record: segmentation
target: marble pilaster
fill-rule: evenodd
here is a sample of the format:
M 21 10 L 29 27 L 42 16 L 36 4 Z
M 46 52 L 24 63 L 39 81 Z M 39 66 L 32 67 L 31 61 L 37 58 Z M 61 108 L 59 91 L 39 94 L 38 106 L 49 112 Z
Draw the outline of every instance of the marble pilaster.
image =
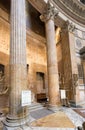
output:
M 76 60 L 77 62 L 77 60 L 75 48 L 75 34 L 74 36 L 75 28 L 76 28 L 74 24 L 69 22 L 68 20 L 62 28 L 61 38 L 62 40 L 62 48 L 63 62 L 64 78 L 64 86 L 66 90 L 66 94 L 68 99 L 71 103 L 72 105 L 76 106 L 78 104 L 79 100 L 79 93 L 78 78 L 78 68 Z

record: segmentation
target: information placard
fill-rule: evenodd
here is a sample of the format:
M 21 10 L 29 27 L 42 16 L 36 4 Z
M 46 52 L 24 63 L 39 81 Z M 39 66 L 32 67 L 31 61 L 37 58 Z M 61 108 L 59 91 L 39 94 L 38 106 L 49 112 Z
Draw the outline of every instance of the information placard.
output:
M 22 106 L 27 106 L 31 104 L 31 91 L 29 90 L 30 91 L 26 90 L 28 91 L 24 90 L 26 91 L 22 91 L 22 98 L 21 96 L 22 101 L 22 103 L 21 101 Z
M 66 91 L 64 90 L 60 90 L 61 95 L 61 99 L 66 99 Z

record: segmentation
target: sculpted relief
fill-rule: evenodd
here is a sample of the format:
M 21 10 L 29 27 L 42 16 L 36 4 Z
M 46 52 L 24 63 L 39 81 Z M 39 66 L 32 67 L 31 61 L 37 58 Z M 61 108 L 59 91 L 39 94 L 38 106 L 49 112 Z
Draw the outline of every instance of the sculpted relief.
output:
M 1 65 L 0 63 L 0 95 L 6 94 L 8 90 L 8 86 L 6 86 L 5 82 L 5 78 L 6 78 L 4 74 L 4 65 Z
M 4 72 L 0 71 L 0 92 L 4 91 L 3 90 L 4 82 L 4 78 L 3 73 Z

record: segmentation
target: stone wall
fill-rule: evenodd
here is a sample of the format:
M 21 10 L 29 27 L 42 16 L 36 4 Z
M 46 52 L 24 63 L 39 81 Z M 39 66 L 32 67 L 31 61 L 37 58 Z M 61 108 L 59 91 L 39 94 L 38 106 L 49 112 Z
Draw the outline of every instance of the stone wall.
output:
M 27 40 L 26 38 L 27 44 L 27 58 L 28 70 L 27 75 L 28 85 L 28 89 L 33 90 L 31 91 L 35 94 L 37 93 L 36 88 L 36 84 L 37 86 L 36 82 L 37 82 L 36 78 L 36 74 L 37 72 L 41 72 L 44 73 L 45 81 L 45 90 L 44 88 L 43 92 L 47 92 L 47 86 L 48 88 L 47 81 L 47 66 L 46 49 L 46 45 L 45 45 L 46 43 L 45 38 L 44 38 L 41 36 L 37 34 L 32 32 L 28 27 L 27 29 Z M 8 16 L 8 14 L 1 9 L 0 10 L 1 10 L 0 15 L 0 64 L 6 65 L 5 66 L 6 85 L 10 84 L 9 83 L 9 57 L 10 53 L 9 49 L 10 39 L 10 26 Z M 8 104 L 8 100 L 9 94 L 7 93 L 6 95 L 0 96 L 0 107 L 6 107 Z
M 33 37 L 30 37 L 30 35 L 27 35 L 27 64 L 29 64 L 28 77 L 28 82 L 29 80 L 28 84 L 28 88 L 32 90 L 32 93 L 33 91 L 36 95 L 37 93 L 37 72 L 40 72 L 44 74 L 45 78 L 45 90 L 42 91 L 43 94 L 44 91 L 47 92 L 48 85 L 47 84 L 47 65 L 46 50 L 46 46 L 44 42 L 43 41 L 42 37 L 38 37 L 34 34 L 31 35 L 34 35 L 34 39 Z
M 9 71 L 8 67 L 9 61 L 9 44 L 10 40 L 9 31 L 9 23 L 7 21 L 8 17 L 7 13 L 0 9 L 0 17 L 1 15 L 0 20 L 0 64 L 4 65 L 5 66 L 4 73 L 5 78 L 4 83 L 4 87 L 9 87 Z M 8 105 L 8 100 L 9 96 L 8 92 L 4 95 L 0 95 L 0 108 L 3 107 L 7 107 Z M 5 17 L 5 21 L 3 17 L 3 15 Z
M 45 23 L 41 22 L 40 17 L 39 19 L 40 14 L 27 0 L 26 3 L 26 24 L 28 28 L 29 28 L 34 32 L 42 36 L 45 36 L 45 29 L 44 24 Z

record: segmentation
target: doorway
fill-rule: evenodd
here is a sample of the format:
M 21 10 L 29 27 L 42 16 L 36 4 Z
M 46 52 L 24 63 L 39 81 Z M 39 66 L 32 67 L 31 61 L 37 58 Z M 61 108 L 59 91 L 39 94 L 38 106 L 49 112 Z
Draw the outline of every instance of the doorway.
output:
M 37 84 L 36 83 L 37 91 L 37 101 L 40 102 L 46 101 L 46 95 L 45 82 L 45 74 L 41 72 L 36 72 L 36 76 Z

